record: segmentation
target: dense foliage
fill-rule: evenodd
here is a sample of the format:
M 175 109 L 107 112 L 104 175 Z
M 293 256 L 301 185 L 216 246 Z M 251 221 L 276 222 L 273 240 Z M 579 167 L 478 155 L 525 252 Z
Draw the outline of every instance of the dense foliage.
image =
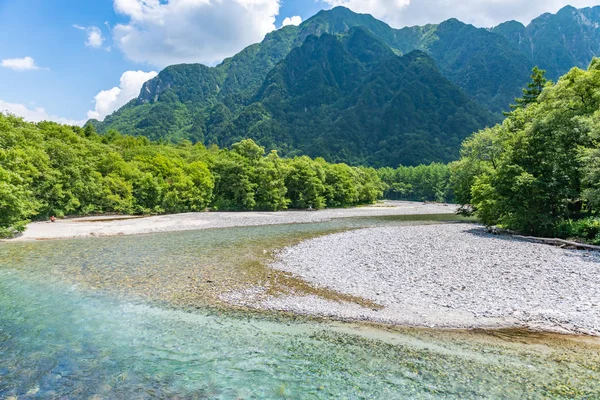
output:
M 546 77 L 546 70 L 540 70 L 537 66 L 533 68 L 531 78 L 531 82 L 527 84 L 526 88 L 522 89 L 523 97 L 515 99 L 516 104 L 511 105 L 511 109 L 523 108 L 528 106 L 528 105 L 536 102 L 549 80 Z
M 22 230 L 29 219 L 44 219 L 51 216 L 80 215 L 95 213 L 132 213 L 141 214 L 203 211 L 208 207 L 218 210 L 281 210 L 289 208 L 304 208 L 343 207 L 374 202 L 383 195 L 383 185 L 374 169 L 327 163 L 322 159 L 311 159 L 306 156 L 282 160 L 275 151 L 265 155 L 264 149 L 250 140 L 241 141 L 228 150 L 184 141 L 178 144 L 163 144 L 149 141 L 146 137 L 124 136 L 113 130 L 101 136 L 89 124 L 85 129 L 48 122 L 33 124 L 13 116 L 0 114 L 0 236 L 8 236 Z
M 583 235 L 589 239 L 600 240 L 600 237 L 589 238 L 592 234 L 597 235 L 598 224 L 594 218 L 600 210 L 600 59 L 594 59 L 587 71 L 575 67 L 555 84 L 547 83 L 543 91 L 535 101 L 524 102 L 509 115 L 503 124 L 481 131 L 464 142 L 462 159 L 451 166 L 457 199 L 464 204 L 472 204 L 480 219 L 488 225 L 500 225 L 529 234 L 575 236 Z M 534 71 L 533 79 L 539 78 L 539 71 Z
M 447 165 L 438 163 L 433 163 L 429 165 L 423 165 L 412 167 L 401 166 L 396 169 L 388 167 L 379 169 L 378 172 L 381 179 L 386 186 L 384 198 L 394 200 L 427 201 L 443 202 L 449 203 L 454 201 L 454 194 L 451 182 L 451 171 Z

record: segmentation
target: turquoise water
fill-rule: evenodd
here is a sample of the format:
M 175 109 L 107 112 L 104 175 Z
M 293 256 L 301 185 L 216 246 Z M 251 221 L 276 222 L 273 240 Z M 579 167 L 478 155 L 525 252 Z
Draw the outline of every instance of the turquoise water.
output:
M 163 268 L 164 277 L 176 279 L 179 263 L 186 269 L 199 268 L 215 261 L 211 250 L 245 249 L 241 244 L 250 242 L 251 246 L 282 234 L 283 227 L 249 228 L 126 237 L 45 242 L 0 244 L 0 398 L 210 398 L 237 399 L 288 398 L 292 399 L 347 398 L 391 399 L 402 398 L 600 398 L 600 345 L 555 337 L 412 330 L 390 331 L 363 326 L 276 316 L 262 316 L 202 307 L 193 311 L 145 301 L 143 296 L 91 287 L 89 280 L 67 279 L 76 271 L 106 268 L 124 274 L 143 276 L 168 260 L 172 266 Z M 330 225 L 311 224 L 288 227 L 289 235 L 316 233 L 333 229 Z

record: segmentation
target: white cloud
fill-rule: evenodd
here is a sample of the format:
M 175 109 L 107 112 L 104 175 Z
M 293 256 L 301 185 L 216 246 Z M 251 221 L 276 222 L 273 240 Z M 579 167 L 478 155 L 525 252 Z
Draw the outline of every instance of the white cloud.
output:
M 295 16 L 291 17 L 287 17 L 283 20 L 282 25 L 282 27 L 290 25 L 300 25 L 302 22 L 302 18 L 299 16 Z
M 54 121 L 62 124 L 82 126 L 87 121 L 83 120 L 74 120 L 60 117 L 48 114 L 44 108 L 38 107 L 31 109 L 22 104 L 14 103 L 10 103 L 0 100 L 0 112 L 6 112 L 23 118 L 27 121 L 33 122 L 48 121 Z
M 102 120 L 108 115 L 120 108 L 132 99 L 138 96 L 143 84 L 149 80 L 157 76 L 157 72 L 153 71 L 149 72 L 137 71 L 127 71 L 120 77 L 120 85 L 111 89 L 99 92 L 95 97 L 95 109 L 87 112 L 88 118 Z
M 0 64 L 2 67 L 12 69 L 16 71 L 38 70 L 43 68 L 36 65 L 35 60 L 31 57 L 23 57 L 25 58 L 3 59 Z
M 92 26 L 86 27 L 78 25 L 73 25 L 73 27 L 79 30 L 86 32 L 87 35 L 87 39 L 85 43 L 86 46 L 96 48 L 101 48 L 105 40 L 100 29 L 96 26 Z
M 200 62 L 205 64 L 212 65 L 238 52 L 248 45 L 261 41 L 267 33 L 275 29 L 275 17 L 279 14 L 280 0 L 114 0 L 114 7 L 117 12 L 129 18 L 129 23 L 116 25 L 113 30 L 113 40 L 129 59 L 138 62 L 146 62 L 159 67 L 180 63 Z
M 534 18 L 546 12 L 555 12 L 568 4 L 578 8 L 597 5 L 599 0 L 463 0 L 459 1 L 453 0 L 320 0 L 325 4 L 332 6 L 345 6 L 357 12 L 368 13 L 387 22 L 394 27 L 421 25 L 429 23 L 438 23 L 447 19 L 455 17 L 464 22 L 469 23 L 482 27 L 490 27 L 509 20 L 517 20 L 527 24 Z

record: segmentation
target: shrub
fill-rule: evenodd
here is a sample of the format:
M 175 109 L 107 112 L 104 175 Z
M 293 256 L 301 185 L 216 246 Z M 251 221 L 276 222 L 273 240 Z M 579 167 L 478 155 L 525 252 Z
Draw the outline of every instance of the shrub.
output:
M 556 236 L 563 238 L 573 238 L 583 240 L 592 244 L 600 244 L 600 218 L 596 217 L 589 217 L 584 219 L 574 220 L 570 219 L 561 221 L 556 225 Z

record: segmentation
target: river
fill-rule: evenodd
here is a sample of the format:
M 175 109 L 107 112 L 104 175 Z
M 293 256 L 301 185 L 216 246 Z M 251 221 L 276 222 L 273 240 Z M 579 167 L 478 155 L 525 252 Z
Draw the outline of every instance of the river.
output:
M 178 398 L 259 399 L 268 398 L 313 399 L 328 398 L 408 399 L 469 398 L 600 398 L 600 345 L 596 339 L 516 331 L 456 331 L 381 327 L 256 312 L 228 308 L 218 302 L 218 294 L 225 288 L 276 277 L 263 266 L 275 249 L 310 237 L 354 228 L 447 219 L 449 217 L 405 218 L 353 218 L 320 223 L 220 229 L 132 236 L 11 243 L 0 243 L 0 398 L 86 398 L 91 399 Z M 280 290 L 311 290 L 298 282 L 280 279 Z

